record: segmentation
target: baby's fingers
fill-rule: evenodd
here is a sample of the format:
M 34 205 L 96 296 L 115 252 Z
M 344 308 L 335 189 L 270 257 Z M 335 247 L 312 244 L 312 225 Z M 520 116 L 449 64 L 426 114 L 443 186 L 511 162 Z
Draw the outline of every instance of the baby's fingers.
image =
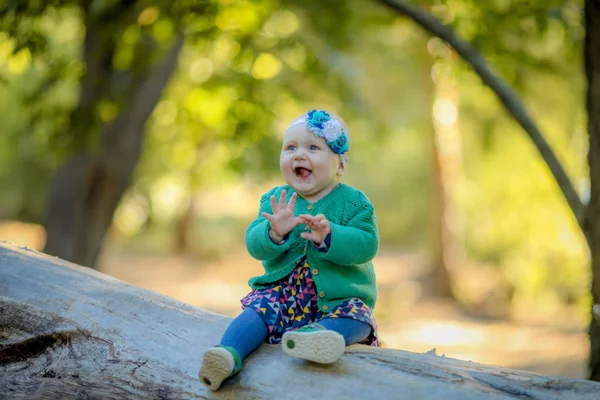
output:
M 281 208 L 285 208 L 286 204 L 287 194 L 286 190 L 282 190 L 279 201 L 279 207 Z
M 279 207 L 277 204 L 277 202 L 275 197 L 274 195 L 270 197 L 271 208 L 272 208 L 273 213 L 277 213 L 279 211 Z
M 292 229 L 301 224 L 301 222 L 299 218 L 295 217 L 292 219 L 293 223 Z
M 271 214 L 265 213 L 267 212 L 263 212 L 262 211 L 261 216 L 265 218 L 271 222 L 273 222 L 274 218 L 275 217 Z
M 314 217 L 315 221 L 321 222 L 326 221 L 327 221 L 327 220 L 324 214 L 319 214 Z
M 315 219 L 316 218 L 311 215 L 307 214 L 301 214 L 298 216 L 303 222 L 308 223 L 313 223 Z
M 308 240 L 313 240 L 313 234 L 309 232 L 303 232 L 300 234 L 301 238 Z
M 293 211 L 294 210 L 297 197 L 297 193 L 295 191 L 290 197 L 290 201 L 289 201 L 287 206 L 288 208 L 289 209 Z

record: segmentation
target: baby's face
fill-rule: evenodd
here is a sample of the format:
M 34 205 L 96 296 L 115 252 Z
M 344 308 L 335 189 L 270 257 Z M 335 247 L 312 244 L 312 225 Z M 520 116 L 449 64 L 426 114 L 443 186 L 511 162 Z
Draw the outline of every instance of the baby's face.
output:
M 308 130 L 304 124 L 293 125 L 285 134 L 280 157 L 280 166 L 282 174 L 287 184 L 291 186 L 297 193 L 309 201 L 314 202 L 326 196 L 338 183 L 337 173 L 341 164 L 339 156 L 332 151 L 323 139 L 318 137 Z

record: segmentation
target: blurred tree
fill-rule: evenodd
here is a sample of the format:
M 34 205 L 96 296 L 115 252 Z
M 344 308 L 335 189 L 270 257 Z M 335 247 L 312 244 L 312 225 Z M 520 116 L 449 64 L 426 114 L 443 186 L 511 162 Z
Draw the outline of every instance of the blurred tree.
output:
M 268 175 L 273 171 L 278 150 L 277 129 L 270 129 L 277 116 L 298 114 L 305 109 L 301 102 L 332 104 L 333 92 L 319 98 L 313 89 L 324 84 L 345 96 L 338 109 L 356 109 L 362 105 L 359 97 L 346 89 L 352 78 L 338 64 L 343 55 L 330 45 L 341 47 L 347 44 L 352 25 L 347 24 L 348 8 L 337 3 L 324 7 L 312 1 L 296 9 L 297 16 L 275 0 L 255 3 L 246 1 L 232 3 L 224 0 L 200 3 L 132 1 L 118 2 L 70 1 L 10 3 L 4 6 L 2 28 L 16 43 L 12 51 L 16 55 L 24 49 L 37 62 L 48 61 L 46 37 L 40 28 L 44 19 L 58 10 L 69 9 L 79 18 L 83 35 L 78 101 L 69 112 L 68 122 L 56 123 L 52 136 L 57 158 L 65 161 L 53 178 L 44 223 L 48 237 L 45 252 L 94 268 L 105 236 L 122 197 L 131 183 L 147 129 L 150 133 L 131 194 L 134 200 L 141 192 L 151 197 L 159 193 L 179 196 L 180 209 L 161 215 L 160 199 L 149 205 L 155 219 L 192 221 L 194 193 L 201 188 L 227 179 L 227 174 Z M 34 90 L 36 98 L 63 78 L 55 65 L 46 65 L 53 73 Z M 48 104 L 40 100 L 39 115 L 31 115 L 32 125 L 55 118 L 48 111 Z M 182 250 L 187 246 L 190 224 L 179 223 L 177 246 Z M 330 32 L 330 44 L 312 40 L 310 34 Z M 301 18 L 308 28 L 303 40 L 294 36 Z M 178 104 L 167 98 L 159 103 L 169 78 L 172 82 L 165 96 L 176 96 Z M 337 16 L 339 24 L 331 25 L 326 15 Z M 280 74 L 284 62 L 289 66 L 288 74 Z M 148 120 L 158 103 L 155 119 Z M 179 61 L 180 73 L 172 77 Z
M 589 238 L 592 258 L 592 279 L 591 288 L 593 303 L 600 303 L 600 54 L 598 50 L 600 46 L 600 2 L 595 0 L 585 0 L 585 21 L 586 35 L 584 49 L 584 64 L 586 76 L 588 80 L 587 97 L 588 128 L 589 138 L 589 150 L 588 159 L 590 166 L 590 173 L 591 183 L 590 187 L 591 195 L 587 211 L 585 226 L 586 233 Z M 590 367 L 591 379 L 600 381 L 600 321 L 592 317 L 590 328 L 590 340 L 591 344 L 590 361 Z
M 462 222 L 459 216 L 456 191 L 458 187 L 457 183 L 462 174 L 462 138 L 459 125 L 459 90 L 456 76 L 453 72 L 452 65 L 456 57 L 445 45 L 436 39 L 431 39 L 428 46 L 430 53 L 437 57 L 437 61 L 430 71 L 430 80 L 433 84 L 434 102 L 430 105 L 432 120 L 432 133 L 431 148 L 433 197 L 431 196 L 431 212 L 433 224 L 432 239 L 432 251 L 434 255 L 432 269 L 432 276 L 437 289 L 438 296 L 455 298 L 452 285 L 453 277 L 464 262 L 463 237 L 461 233 Z
M 140 155 L 146 121 L 157 103 L 168 80 L 177 64 L 177 57 L 183 43 L 183 34 L 167 24 L 163 38 L 140 28 L 151 23 L 159 16 L 160 10 L 151 6 L 140 9 L 139 2 L 122 2 L 105 9 L 94 9 L 94 2 L 86 2 L 82 9 L 86 32 L 83 51 L 86 72 L 80 83 L 79 105 L 72 113 L 70 128 L 76 148 L 73 155 L 56 173 L 50 194 L 45 226 L 48 237 L 44 252 L 87 266 L 95 266 L 104 238 L 120 199 L 130 185 L 135 167 Z M 119 39 L 128 27 L 137 22 L 141 32 L 137 42 L 128 49 L 119 48 Z M 130 52 L 123 59 L 134 67 L 124 74 L 118 52 Z M 176 20 L 170 23 L 177 26 Z
M 588 132 L 590 139 L 589 155 L 591 196 L 589 205 L 585 206 L 556 156 L 538 128 L 525 109 L 518 98 L 499 76 L 492 73 L 482 55 L 473 47 L 455 35 L 453 31 L 431 15 L 405 3 L 394 0 L 380 0 L 385 4 L 397 11 L 411 18 L 429 32 L 447 41 L 476 71 L 482 79 L 498 96 L 508 111 L 523 128 L 533 141 L 545 161 L 552 172 L 589 244 L 592 256 L 592 279 L 591 296 L 594 303 L 600 302 L 600 218 L 600 198 L 598 194 L 600 183 L 600 120 L 596 121 L 600 108 L 600 80 L 596 79 L 600 74 L 600 59 L 596 50 L 600 44 L 600 3 L 593 0 L 585 0 L 585 18 L 586 38 L 584 47 L 586 75 L 588 79 L 587 104 L 588 120 Z M 591 349 L 590 354 L 590 378 L 600 381 L 600 327 L 595 319 L 591 317 L 590 334 Z
M 36 30 L 39 25 L 31 22 L 53 7 L 78 7 L 85 33 L 82 59 L 86 69 L 80 80 L 78 104 L 70 114 L 69 122 L 63 135 L 67 137 L 67 160 L 55 175 L 50 192 L 44 225 L 47 233 L 46 252 L 83 265 L 94 267 L 114 212 L 123 194 L 131 182 L 134 169 L 140 155 L 145 123 L 157 103 L 168 80 L 177 64 L 177 57 L 183 43 L 183 34 L 178 28 L 178 21 L 183 14 L 178 3 L 168 4 L 162 9 L 143 1 L 104 2 L 22 2 L 10 4 L 3 20 L 8 32 L 19 41 L 14 52 L 28 46 L 34 52 L 40 48 L 34 39 L 40 36 Z

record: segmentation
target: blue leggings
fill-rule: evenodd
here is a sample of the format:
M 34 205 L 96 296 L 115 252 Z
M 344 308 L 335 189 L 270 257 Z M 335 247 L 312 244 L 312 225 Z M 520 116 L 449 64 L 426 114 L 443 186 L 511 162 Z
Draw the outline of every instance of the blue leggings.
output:
M 265 323 L 254 309 L 246 308 L 240 315 L 233 320 L 222 337 L 220 345 L 232 347 L 236 349 L 242 359 L 247 356 L 265 341 L 268 335 L 268 329 Z M 341 334 L 344 338 L 347 346 L 354 343 L 357 343 L 368 337 L 372 328 L 369 324 L 349 318 L 325 318 L 318 323 L 329 330 L 335 331 Z

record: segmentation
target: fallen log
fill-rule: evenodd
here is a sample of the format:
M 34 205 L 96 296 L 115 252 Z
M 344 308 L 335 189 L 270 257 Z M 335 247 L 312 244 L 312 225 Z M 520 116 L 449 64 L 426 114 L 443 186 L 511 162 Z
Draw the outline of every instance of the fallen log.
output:
M 358 345 L 351 346 L 339 362 L 328 366 L 312 364 L 285 356 L 278 346 L 264 345 L 246 360 L 244 369 L 215 393 L 209 392 L 196 378 L 203 352 L 217 342 L 229 322 L 228 318 L 115 279 L 88 268 L 78 266 L 31 250 L 0 242 L 0 398 L 15 399 L 252 399 L 275 398 L 294 399 L 317 398 L 361 399 L 368 398 L 393 399 L 558 399 L 599 400 L 600 383 L 572 378 L 546 376 L 484 365 L 428 354 L 417 354 L 399 350 L 374 348 Z

